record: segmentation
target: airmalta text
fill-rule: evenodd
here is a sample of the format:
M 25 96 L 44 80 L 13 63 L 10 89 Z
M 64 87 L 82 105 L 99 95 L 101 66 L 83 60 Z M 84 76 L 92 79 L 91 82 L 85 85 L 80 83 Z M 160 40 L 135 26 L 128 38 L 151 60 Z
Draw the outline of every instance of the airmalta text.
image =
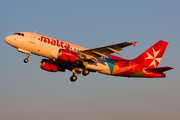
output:
M 56 46 L 67 49 L 70 49 L 70 45 L 69 44 L 64 42 L 57 39 L 58 40 L 48 38 L 48 37 L 41 36 L 41 37 L 40 41 L 43 42 L 44 40 L 44 43 L 50 44 L 54 46 Z

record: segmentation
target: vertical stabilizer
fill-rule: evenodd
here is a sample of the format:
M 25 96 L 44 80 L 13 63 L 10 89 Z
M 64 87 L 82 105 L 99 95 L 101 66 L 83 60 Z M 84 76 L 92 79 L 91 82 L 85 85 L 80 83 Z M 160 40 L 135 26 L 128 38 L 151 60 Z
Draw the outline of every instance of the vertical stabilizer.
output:
M 161 40 L 159 41 L 143 53 L 139 56 L 136 58 L 131 61 L 133 61 L 148 67 L 151 68 L 157 68 L 164 53 L 168 44 L 169 43 Z

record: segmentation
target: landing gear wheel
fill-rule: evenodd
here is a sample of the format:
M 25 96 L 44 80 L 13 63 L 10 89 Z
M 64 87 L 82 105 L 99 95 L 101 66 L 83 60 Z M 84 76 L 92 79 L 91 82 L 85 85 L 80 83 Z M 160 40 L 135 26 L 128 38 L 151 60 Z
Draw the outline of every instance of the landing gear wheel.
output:
M 24 63 L 27 63 L 29 61 L 26 57 L 24 60 Z
M 83 72 L 82 70 L 82 74 L 85 76 L 89 74 L 89 71 L 88 70 L 84 70 Z
M 31 53 L 30 52 L 26 54 L 26 57 L 28 57 L 24 59 L 24 63 L 27 63 L 29 60 L 28 59 Z
M 71 83 L 72 82 L 75 82 L 77 80 L 77 76 L 76 75 L 72 75 L 70 78 Z

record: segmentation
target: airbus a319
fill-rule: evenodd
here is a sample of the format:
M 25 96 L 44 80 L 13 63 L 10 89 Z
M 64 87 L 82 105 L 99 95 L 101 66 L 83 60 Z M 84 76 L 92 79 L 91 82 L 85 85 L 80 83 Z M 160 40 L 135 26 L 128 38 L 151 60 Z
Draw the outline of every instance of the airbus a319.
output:
M 70 79 L 73 82 L 77 80 L 77 75 L 81 73 L 85 76 L 92 72 L 100 73 L 110 75 L 117 76 L 130 77 L 153 78 L 163 78 L 167 76 L 163 73 L 168 70 L 173 69 L 172 67 L 158 67 L 159 64 L 168 44 L 168 42 L 160 40 L 155 44 L 140 55 L 134 59 L 129 60 L 116 56 L 110 54 L 115 53 L 120 54 L 119 50 L 120 52 L 124 48 L 131 45 L 134 45 L 138 42 L 124 42 L 112 45 L 96 48 L 91 49 L 87 48 L 67 42 L 57 39 L 33 32 L 29 32 L 21 31 L 23 32 L 18 32 L 12 35 L 5 36 L 5 41 L 10 45 L 17 49 L 18 52 L 25 53 L 27 57 L 23 60 L 26 64 L 29 60 L 29 56 L 32 54 L 45 57 L 41 62 L 40 68 L 49 72 L 65 72 L 65 70 L 69 70 L 73 73 Z

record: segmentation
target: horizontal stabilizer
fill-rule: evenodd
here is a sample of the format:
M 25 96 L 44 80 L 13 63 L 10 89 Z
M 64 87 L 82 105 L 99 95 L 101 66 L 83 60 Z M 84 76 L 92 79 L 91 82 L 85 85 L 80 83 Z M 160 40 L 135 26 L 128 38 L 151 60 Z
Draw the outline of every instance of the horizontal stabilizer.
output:
M 156 72 L 160 73 L 173 69 L 172 67 L 160 67 L 158 68 L 149 68 L 144 70 L 151 72 Z

